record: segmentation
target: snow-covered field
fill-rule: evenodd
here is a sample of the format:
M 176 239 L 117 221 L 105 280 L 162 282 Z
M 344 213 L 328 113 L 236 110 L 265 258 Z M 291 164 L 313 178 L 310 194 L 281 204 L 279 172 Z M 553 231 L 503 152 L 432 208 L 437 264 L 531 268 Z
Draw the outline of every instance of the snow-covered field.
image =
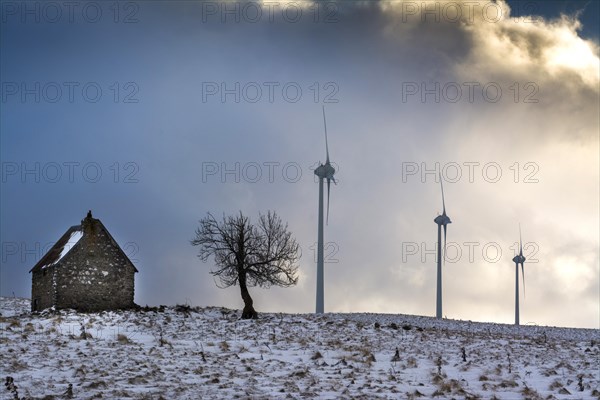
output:
M 134 311 L 81 314 L 71 311 L 30 315 L 28 299 L 0 298 L 0 372 L 3 383 L 9 375 L 13 378 L 19 398 L 136 399 L 212 399 L 216 398 L 277 399 L 327 398 L 334 399 L 417 399 L 600 399 L 600 339 L 598 330 L 539 327 L 529 326 L 517 328 L 507 325 L 475 323 L 402 315 L 358 314 L 295 315 L 287 314 L 262 314 L 257 321 L 240 321 L 240 311 L 217 308 L 164 307 L 154 311 Z M 0 399 L 13 399 L 14 395 L 3 384 Z

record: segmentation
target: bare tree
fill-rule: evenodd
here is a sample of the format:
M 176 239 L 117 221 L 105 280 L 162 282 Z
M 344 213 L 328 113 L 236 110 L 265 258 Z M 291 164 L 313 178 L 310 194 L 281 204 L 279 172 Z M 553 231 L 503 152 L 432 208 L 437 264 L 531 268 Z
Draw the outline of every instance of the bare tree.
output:
M 260 214 L 258 224 L 254 226 L 248 217 L 244 216 L 241 211 L 237 216 L 224 216 L 221 222 L 217 221 L 212 214 L 208 213 L 206 217 L 201 220 L 191 244 L 199 247 L 198 257 L 204 261 L 213 256 L 216 268 L 210 274 L 219 278 L 220 282 L 217 286 L 224 288 L 239 284 L 244 306 L 242 314 L 243 319 L 257 318 L 257 313 L 253 307 L 253 301 L 247 288 L 251 286 L 269 287 L 273 285 L 284 287 L 294 286 L 297 282 L 297 263 L 300 256 L 298 244 L 276 213 L 269 211 L 266 215 Z

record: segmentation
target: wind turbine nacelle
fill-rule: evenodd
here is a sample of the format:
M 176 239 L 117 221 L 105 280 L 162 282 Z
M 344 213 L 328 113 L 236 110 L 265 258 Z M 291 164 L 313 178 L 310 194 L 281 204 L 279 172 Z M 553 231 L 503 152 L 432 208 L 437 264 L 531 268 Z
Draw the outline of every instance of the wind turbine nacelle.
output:
M 519 264 L 523 264 L 526 260 L 526 258 L 525 257 L 521 255 L 516 255 L 512 260 L 514 263 Z
M 317 167 L 314 172 L 314 174 L 321 178 L 326 179 L 328 178 L 331 179 L 335 173 L 335 169 L 331 164 L 327 163 L 326 164 L 322 164 Z
M 434 220 L 435 223 L 439 225 L 448 225 L 446 224 L 452 223 L 451 222 L 450 218 L 446 215 L 438 215 Z

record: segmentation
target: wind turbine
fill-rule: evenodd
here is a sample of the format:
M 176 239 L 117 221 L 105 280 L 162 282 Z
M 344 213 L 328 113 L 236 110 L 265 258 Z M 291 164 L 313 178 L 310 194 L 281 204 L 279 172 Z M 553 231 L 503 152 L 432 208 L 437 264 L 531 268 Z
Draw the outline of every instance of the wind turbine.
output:
M 325 113 L 325 109 L 323 105 L 323 115 L 326 150 L 326 164 L 319 163 L 319 166 L 315 169 L 314 174 L 319 177 L 319 200 L 318 225 L 317 267 L 316 314 L 320 314 L 324 312 L 324 246 L 323 233 L 324 229 L 323 222 L 323 181 L 327 178 L 327 223 L 328 223 L 330 188 L 331 181 L 336 182 L 334 178 L 335 170 L 330 161 L 328 149 L 327 132 Z
M 520 237 L 519 246 L 520 244 L 519 254 L 515 256 L 512 260 L 515 264 L 515 279 L 516 277 L 515 286 L 515 325 L 518 326 L 519 324 L 519 278 L 518 280 L 519 274 L 519 264 L 521 265 L 523 282 L 523 289 L 525 294 L 524 271 L 524 263 L 526 259 L 523 255 L 523 251 L 521 233 L 521 228 L 519 224 L 519 229 Z
M 452 222 L 446 213 L 442 178 L 440 173 L 440 180 L 442 197 L 443 207 L 443 211 L 442 215 L 439 215 L 433 220 L 438 226 L 437 256 L 437 284 L 436 307 L 436 318 L 441 319 L 442 317 L 442 258 L 443 256 L 445 261 L 447 223 L 448 224 Z M 441 229 L 443 225 L 444 231 L 444 251 L 442 257 L 441 238 Z

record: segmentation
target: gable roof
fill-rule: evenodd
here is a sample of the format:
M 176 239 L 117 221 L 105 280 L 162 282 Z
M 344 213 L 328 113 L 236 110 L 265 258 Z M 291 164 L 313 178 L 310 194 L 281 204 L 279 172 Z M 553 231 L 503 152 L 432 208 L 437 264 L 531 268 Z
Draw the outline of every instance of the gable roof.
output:
M 29 272 L 40 268 L 43 269 L 55 264 L 63 258 L 77 243 L 83 235 L 82 229 L 82 225 L 76 225 L 69 228 L 63 235 L 54 245 L 38 262 Z M 74 235 L 78 240 L 73 243 L 71 239 Z
M 29 272 L 31 273 L 35 270 L 46 268 L 56 264 L 64 258 L 79 242 L 86 234 L 82 224 L 71 226 L 46 254 L 43 256 Z M 107 236 L 111 242 L 112 245 L 118 248 L 127 261 L 133 268 L 135 272 L 139 272 L 135 266 L 106 228 L 99 219 L 92 219 L 90 214 L 88 214 L 89 221 L 93 221 Z M 83 220 L 82 223 L 86 221 L 87 220 Z

